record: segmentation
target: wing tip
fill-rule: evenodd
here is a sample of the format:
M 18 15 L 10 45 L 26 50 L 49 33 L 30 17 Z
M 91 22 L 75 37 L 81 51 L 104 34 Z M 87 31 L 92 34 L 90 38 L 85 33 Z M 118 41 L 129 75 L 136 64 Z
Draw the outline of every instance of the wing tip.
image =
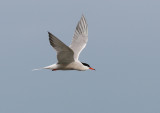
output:
M 88 34 L 88 25 L 86 20 L 84 14 L 82 14 L 81 18 L 78 22 L 77 26 L 76 27 L 76 32 L 75 30 L 76 34 Z
M 48 32 L 49 40 L 50 40 L 53 38 L 51 37 L 55 37 L 52 33 Z
M 49 36 L 50 35 L 52 34 L 48 31 L 47 30 Z
M 82 16 L 81 17 L 85 18 L 84 14 L 82 12 Z

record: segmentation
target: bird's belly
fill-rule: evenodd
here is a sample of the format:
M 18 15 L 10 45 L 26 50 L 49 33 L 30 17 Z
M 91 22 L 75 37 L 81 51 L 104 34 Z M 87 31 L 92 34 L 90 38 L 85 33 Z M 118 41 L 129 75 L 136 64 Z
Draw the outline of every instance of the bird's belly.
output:
M 73 62 L 69 64 L 64 67 L 64 70 L 77 70 L 82 71 L 83 69 L 82 70 L 82 65 L 81 64 L 76 62 Z

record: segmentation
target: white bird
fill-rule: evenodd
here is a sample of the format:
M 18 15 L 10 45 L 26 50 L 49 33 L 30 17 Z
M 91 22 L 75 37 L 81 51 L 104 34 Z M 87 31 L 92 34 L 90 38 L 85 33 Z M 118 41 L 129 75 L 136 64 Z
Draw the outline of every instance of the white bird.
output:
M 89 69 L 94 70 L 96 69 L 90 67 L 87 63 L 83 63 L 78 60 L 79 56 L 81 52 L 85 47 L 87 43 L 88 39 L 88 26 L 85 18 L 82 14 L 82 16 L 80 20 L 77 25 L 72 41 L 71 45 L 69 47 L 66 45 L 55 36 L 49 32 L 48 31 L 50 44 L 56 51 L 57 53 L 57 58 L 58 62 L 55 64 L 53 64 L 39 69 L 49 69 L 53 71 L 58 70 L 75 70 L 84 71 Z M 33 69 L 36 70 L 40 70 L 38 69 Z

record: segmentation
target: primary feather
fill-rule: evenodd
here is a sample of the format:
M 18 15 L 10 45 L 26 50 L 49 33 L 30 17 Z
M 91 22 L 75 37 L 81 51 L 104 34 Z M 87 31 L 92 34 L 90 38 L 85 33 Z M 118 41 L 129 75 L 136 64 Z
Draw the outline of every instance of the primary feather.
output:
M 70 46 L 70 47 L 74 52 L 74 59 L 77 60 L 78 60 L 79 56 L 79 55 L 81 52 L 85 47 L 87 43 L 88 39 L 88 26 L 85 18 L 82 14 L 82 16 L 79 22 L 78 23 L 73 37 L 72 42 Z
M 51 45 L 57 52 L 57 59 L 59 64 L 66 64 L 74 61 L 73 54 L 74 54 L 72 49 L 70 48 L 61 41 L 59 39 L 49 32 L 48 31 L 49 36 L 49 40 Z

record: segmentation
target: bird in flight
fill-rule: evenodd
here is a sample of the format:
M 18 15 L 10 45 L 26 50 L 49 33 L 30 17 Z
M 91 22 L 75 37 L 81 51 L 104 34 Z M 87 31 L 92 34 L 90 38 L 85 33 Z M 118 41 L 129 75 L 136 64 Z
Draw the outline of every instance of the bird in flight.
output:
M 88 39 L 88 26 L 85 18 L 82 14 L 82 16 L 80 20 L 77 25 L 72 41 L 71 45 L 69 46 L 66 45 L 55 36 L 49 32 L 48 31 L 49 37 L 49 41 L 51 46 L 56 50 L 57 54 L 57 58 L 58 62 L 55 64 L 53 64 L 39 69 L 49 69 L 53 71 L 60 70 L 73 70 L 84 71 L 89 69 L 91 70 L 95 70 L 94 68 L 90 67 L 90 65 L 86 63 L 80 62 L 78 59 L 81 52 L 85 47 L 87 43 Z M 40 70 L 38 69 L 33 69 L 36 70 Z

